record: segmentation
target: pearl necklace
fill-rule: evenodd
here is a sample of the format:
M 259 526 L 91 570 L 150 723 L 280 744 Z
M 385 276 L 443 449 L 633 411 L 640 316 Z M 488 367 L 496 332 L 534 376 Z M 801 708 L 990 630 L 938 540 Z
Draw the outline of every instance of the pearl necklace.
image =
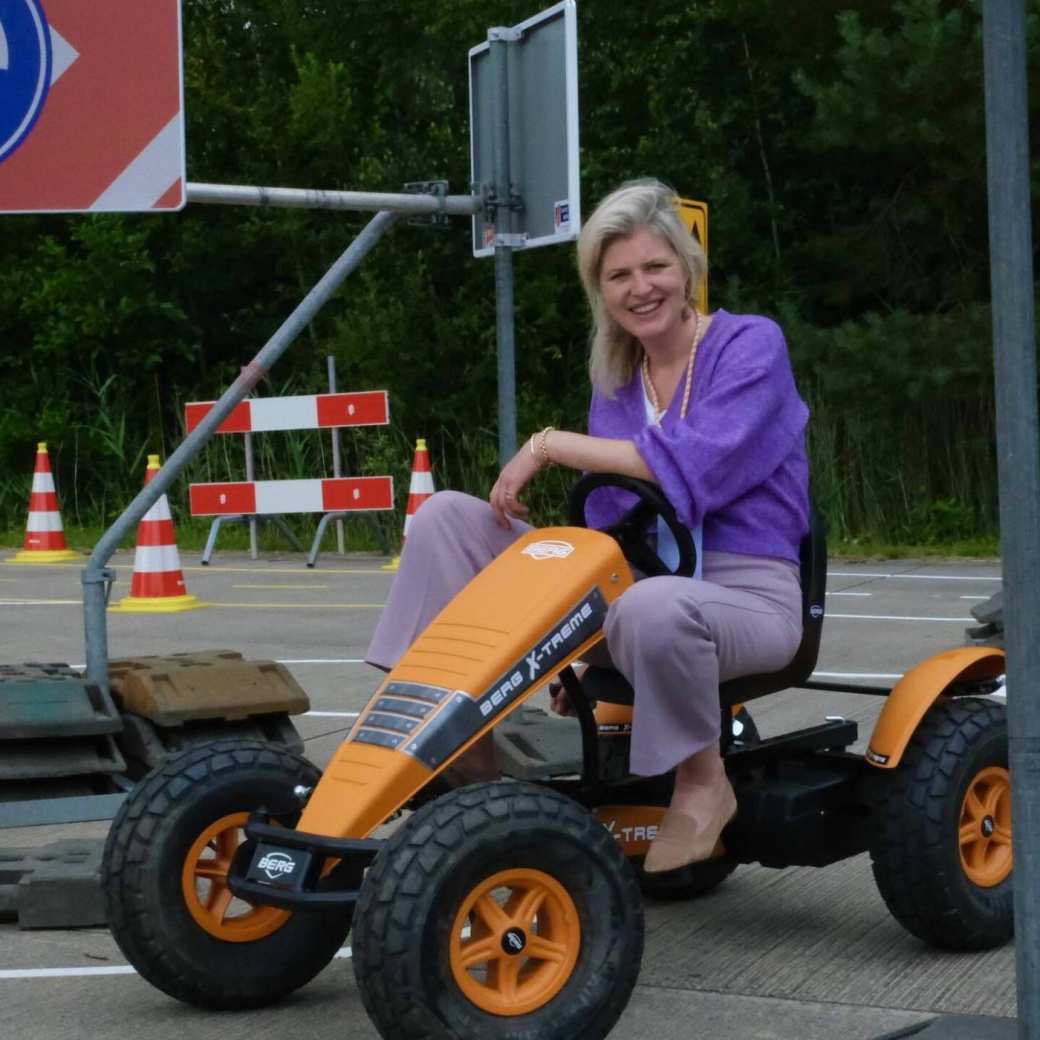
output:
M 689 360 L 686 370 L 685 384 L 680 413 L 680 419 L 685 419 L 687 412 L 692 383 L 692 377 L 695 360 L 701 337 L 700 312 L 694 309 L 695 326 Z M 649 362 L 645 349 L 642 364 L 642 374 L 645 390 L 659 422 L 666 409 L 660 409 L 657 394 L 650 377 Z

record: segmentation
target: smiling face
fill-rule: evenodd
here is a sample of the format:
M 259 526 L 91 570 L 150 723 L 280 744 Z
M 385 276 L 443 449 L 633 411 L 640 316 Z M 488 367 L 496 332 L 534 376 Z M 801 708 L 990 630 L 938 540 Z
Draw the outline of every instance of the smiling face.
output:
M 649 229 L 641 228 L 630 236 L 616 239 L 604 250 L 600 267 L 599 284 L 608 313 L 615 322 L 645 345 L 666 344 L 674 337 L 683 336 L 683 312 L 687 304 L 687 277 L 679 259 L 665 239 Z

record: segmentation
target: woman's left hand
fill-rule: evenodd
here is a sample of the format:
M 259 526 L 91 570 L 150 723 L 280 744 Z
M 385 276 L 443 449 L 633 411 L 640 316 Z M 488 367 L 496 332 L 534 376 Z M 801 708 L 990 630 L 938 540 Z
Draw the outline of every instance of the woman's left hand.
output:
M 529 508 L 519 500 L 520 493 L 541 467 L 538 459 L 532 453 L 528 439 L 502 470 L 489 495 L 489 502 L 498 523 L 508 529 L 510 525 L 509 516 L 524 520 L 528 516 Z

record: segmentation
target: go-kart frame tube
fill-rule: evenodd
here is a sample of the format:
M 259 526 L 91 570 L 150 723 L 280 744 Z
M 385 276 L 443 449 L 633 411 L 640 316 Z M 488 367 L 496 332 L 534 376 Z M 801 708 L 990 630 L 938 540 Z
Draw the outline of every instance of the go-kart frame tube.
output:
M 1040 553 L 1040 459 L 1038 455 L 1037 380 L 1032 252 L 1025 0 L 985 0 L 983 7 L 987 173 L 998 466 L 1007 660 L 1009 759 L 1012 784 L 1015 936 L 1019 1038 L 1040 1039 L 1040 803 L 1040 704 L 1035 695 L 1040 673 Z
M 187 184 L 187 199 L 194 202 L 362 210 L 378 210 L 376 214 L 236 379 L 194 431 L 186 437 L 158 472 L 99 540 L 82 572 L 86 666 L 86 680 L 109 692 L 106 602 L 115 574 L 105 566 L 120 543 L 168 488 L 238 403 L 243 400 L 395 222 L 399 213 L 450 213 L 471 214 L 480 206 L 480 198 L 314 191 L 258 187 Z

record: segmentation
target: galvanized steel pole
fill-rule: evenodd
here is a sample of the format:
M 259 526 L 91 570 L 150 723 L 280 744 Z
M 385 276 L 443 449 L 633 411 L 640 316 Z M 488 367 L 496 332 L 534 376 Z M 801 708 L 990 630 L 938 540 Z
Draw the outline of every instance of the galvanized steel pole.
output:
M 1019 1038 L 1026 1040 L 1040 1039 L 1040 776 L 1040 702 L 1035 695 L 1040 684 L 1040 474 L 1031 229 L 1025 8 L 1023 0 L 985 0 L 983 9 L 986 104 L 986 135 L 1001 538 L 1004 590 L 1010 761 L 1012 784 L 1015 928 Z
M 503 466 L 516 453 L 517 433 L 515 370 L 514 304 L 514 282 L 512 248 L 498 239 L 512 232 L 511 205 L 511 175 L 509 158 L 508 52 L 511 40 L 518 38 L 514 30 L 499 27 L 488 30 L 489 58 L 492 72 L 494 107 L 493 169 L 495 204 L 494 228 L 496 237 L 495 267 L 498 397 L 498 427 L 499 463 Z
M 173 482 L 185 466 L 234 408 L 268 371 L 385 233 L 394 225 L 397 215 L 391 212 L 379 212 L 366 226 L 247 366 L 201 422 L 176 449 L 149 484 L 137 495 L 123 513 L 98 541 L 81 576 L 84 589 L 84 617 L 87 675 L 89 681 L 108 690 L 108 663 L 106 589 L 115 575 L 104 566 L 122 540 Z
M 189 203 L 224 205 L 244 205 L 262 207 L 324 209 L 355 211 L 389 211 L 409 215 L 444 213 L 449 215 L 470 216 L 479 210 L 482 203 L 478 196 L 470 195 L 441 197 L 430 194 L 379 193 L 195 183 L 187 183 L 187 199 Z

